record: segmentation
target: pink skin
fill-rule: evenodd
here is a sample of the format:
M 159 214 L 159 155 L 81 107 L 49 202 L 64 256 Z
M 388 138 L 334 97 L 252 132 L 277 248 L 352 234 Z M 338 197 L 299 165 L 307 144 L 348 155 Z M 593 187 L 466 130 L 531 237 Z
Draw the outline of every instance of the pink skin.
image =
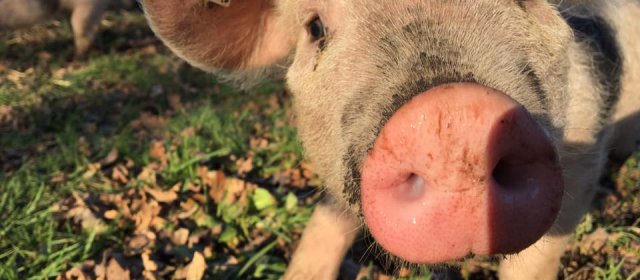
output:
M 552 225 L 560 207 L 563 191 L 563 182 L 555 151 L 549 137 L 522 106 L 504 94 L 477 84 L 462 83 L 439 86 L 416 96 L 396 112 L 384 127 L 365 161 L 362 173 L 362 208 L 368 228 L 379 243 L 392 254 L 412 263 L 433 264 L 459 259 L 471 254 L 486 255 L 519 252 L 540 238 Z

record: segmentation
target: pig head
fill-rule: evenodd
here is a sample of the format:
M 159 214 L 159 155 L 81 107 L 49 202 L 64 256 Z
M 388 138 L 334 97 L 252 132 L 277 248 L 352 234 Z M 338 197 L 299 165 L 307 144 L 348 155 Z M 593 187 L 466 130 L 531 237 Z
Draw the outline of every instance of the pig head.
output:
M 300 136 L 317 173 L 324 179 L 334 208 L 349 209 L 354 222 L 345 223 L 343 232 L 363 222 L 379 244 L 392 255 L 411 263 L 431 264 L 460 259 L 472 254 L 486 255 L 515 253 L 527 248 L 551 228 L 561 207 L 565 182 L 561 160 L 569 103 L 570 46 L 574 41 L 572 30 L 554 6 L 543 0 L 366 1 L 362 0 L 237 0 L 224 7 L 212 1 L 143 0 L 143 5 L 152 28 L 175 53 L 195 66 L 208 71 L 224 70 L 245 74 L 278 63 L 288 65 L 287 84 L 294 98 Z

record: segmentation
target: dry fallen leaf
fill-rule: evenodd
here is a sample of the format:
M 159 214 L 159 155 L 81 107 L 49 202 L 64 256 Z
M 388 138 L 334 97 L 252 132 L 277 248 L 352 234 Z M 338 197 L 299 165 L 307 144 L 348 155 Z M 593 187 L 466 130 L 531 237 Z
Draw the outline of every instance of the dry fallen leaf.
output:
M 188 182 L 186 186 L 186 189 L 193 192 L 198 193 L 201 191 L 202 187 L 199 185 L 194 184 L 190 182 Z
M 137 179 L 145 182 L 149 184 L 154 185 L 156 184 L 156 171 L 152 168 L 148 166 L 146 168 L 145 166 L 138 176 Z
M 189 128 L 184 129 L 179 133 L 182 138 L 190 138 L 195 136 L 196 134 L 196 129 L 192 127 L 187 127 Z
M 180 267 L 176 269 L 175 270 L 173 275 L 173 279 L 186 279 L 187 277 L 187 272 L 186 267 Z
M 201 181 L 209 187 L 209 196 L 214 202 L 219 203 L 223 202 L 227 204 L 231 204 L 235 202 L 240 198 L 242 198 L 247 191 L 253 189 L 254 185 L 240 179 L 231 177 L 227 178 L 222 171 L 209 171 L 205 168 L 199 168 L 198 171 Z M 241 200 L 241 204 L 246 205 L 246 201 Z
M 150 258 L 150 254 L 149 252 L 145 252 L 141 254 L 141 258 L 143 263 L 143 265 L 146 271 L 155 271 L 158 269 L 158 265 Z
M 109 262 L 109 263 L 106 270 L 106 279 L 109 280 L 126 280 L 130 279 L 130 272 L 122 267 L 115 258 L 112 258 Z
M 140 210 L 134 215 L 134 219 L 136 227 L 135 233 L 145 233 L 148 229 L 154 217 L 158 215 L 161 209 L 157 201 L 153 200 L 152 201 L 146 202 L 142 204 Z
M 65 273 L 63 278 L 59 276 L 57 279 L 68 279 L 83 280 L 87 279 L 86 275 L 84 273 L 78 266 L 75 267 Z
M 82 178 L 86 180 L 92 178 L 101 167 L 100 163 L 95 163 L 91 164 L 91 162 L 87 167 L 87 169 L 84 174 L 83 172 Z
M 83 197 L 77 194 L 73 194 L 75 201 L 74 207 L 62 214 L 64 217 L 73 219 L 75 222 L 80 224 L 84 230 L 91 231 L 95 230 L 97 234 L 105 231 L 106 227 L 102 220 L 97 217 L 88 207 L 84 201 Z
M 186 274 L 187 272 L 186 279 L 189 280 L 199 280 L 203 278 L 204 274 L 205 271 L 207 267 L 204 256 L 199 252 L 196 251 L 190 264 L 186 266 Z
M 203 254 L 204 252 L 204 256 L 208 258 L 213 256 L 213 246 L 211 245 L 207 245 L 204 249 Z
M 205 185 L 209 187 L 209 197 L 217 203 L 220 203 L 224 197 L 224 187 L 226 179 L 223 172 L 219 170 L 217 171 L 210 171 L 204 166 L 199 166 L 197 172 L 199 178 L 200 176 L 200 181 Z
M 231 204 L 238 202 L 240 206 L 246 207 L 248 204 L 248 193 L 255 189 L 256 187 L 255 185 L 247 182 L 243 180 L 236 178 L 228 178 L 224 187 L 226 194 L 224 199 L 224 203 Z
M 593 250 L 598 251 L 604 247 L 606 243 L 612 236 L 603 228 L 598 228 L 593 232 L 589 234 L 584 236 L 582 240 L 577 244 L 582 252 L 587 253 Z
M 125 184 L 128 182 L 128 178 L 127 177 L 129 173 L 127 168 L 124 166 L 120 164 L 119 164 L 113 168 L 111 177 L 113 180 L 120 181 L 120 182 Z
M 207 197 L 204 195 L 200 193 L 197 193 L 192 195 L 192 199 L 202 204 L 208 203 L 207 202 Z
M 190 234 L 190 235 L 187 242 L 187 247 L 189 248 L 193 248 L 193 246 L 199 243 L 200 243 L 203 238 L 208 237 L 208 231 L 200 231 L 202 232 L 194 233 Z M 209 257 L 206 253 L 206 247 L 205 250 L 205 257 Z
M 167 222 L 164 218 L 157 216 L 155 218 L 154 216 L 151 222 L 151 227 L 156 230 L 160 230 L 164 228 L 167 223 Z
M 399 276 L 402 277 L 407 277 L 411 276 L 412 271 L 408 268 L 403 266 L 404 267 L 401 267 L 399 272 L 398 273 Z
M 223 228 L 222 225 L 218 224 L 211 228 L 210 231 L 213 236 L 219 236 L 222 232 Z
M 263 137 L 251 137 L 250 140 L 250 147 L 254 149 L 263 149 L 267 147 L 269 143 L 268 139 L 267 139 Z
M 156 46 L 152 45 L 150 45 L 143 48 L 143 53 L 147 54 L 148 55 L 156 54 L 157 53 L 157 49 Z
M 185 228 L 181 228 L 179 229 L 173 233 L 172 240 L 173 243 L 177 245 L 185 245 L 187 242 L 189 235 L 189 230 Z
M 118 211 L 114 210 L 109 210 L 104 213 L 104 218 L 111 220 L 115 219 L 118 215 Z
M 55 175 L 50 179 L 50 183 L 54 184 L 59 183 L 61 183 L 67 180 L 67 176 L 66 174 L 62 172 Z
M 209 196 L 214 202 L 219 203 L 223 200 L 225 192 L 225 184 L 226 178 L 223 172 L 219 170 L 217 171 L 210 171 L 205 167 L 200 167 L 197 169 L 197 173 L 202 183 L 209 187 Z
M 181 208 L 185 211 L 180 212 L 175 216 L 179 219 L 186 219 L 190 217 L 197 211 L 200 209 L 199 205 L 192 199 L 188 199 L 188 200 L 180 204 Z
M 140 234 L 135 236 L 128 242 L 128 249 L 134 254 L 140 253 L 143 249 L 149 245 L 151 241 L 150 242 L 149 238 L 145 235 Z
M 104 251 L 102 255 L 102 262 L 98 264 L 96 264 L 93 271 L 96 276 L 96 280 L 105 280 L 106 278 L 106 273 L 107 269 L 106 267 L 107 257 L 109 253 L 108 251 Z
M 41 51 L 37 53 L 37 55 L 38 59 L 44 62 L 46 62 L 50 61 L 53 57 L 53 55 L 49 52 L 45 51 Z
M 114 149 L 111 150 L 105 158 L 100 161 L 100 163 L 102 166 L 106 166 L 111 164 L 115 162 L 118 158 L 118 150 L 114 148 Z
M 135 120 L 130 123 L 133 128 L 137 130 L 138 129 L 146 128 L 149 129 L 160 128 L 166 125 L 167 121 L 167 119 L 161 116 L 157 116 L 149 112 L 143 112 L 138 119 Z
M 172 189 L 164 191 L 159 189 L 153 188 L 147 186 L 143 189 L 150 195 L 159 202 L 166 203 L 170 203 L 176 200 L 178 197 L 175 191 Z
M 143 272 L 143 276 L 145 280 L 155 280 L 157 279 L 154 274 L 153 272 L 146 270 L 144 271 Z
M 78 140 L 77 147 L 80 152 L 87 157 L 91 157 L 91 153 L 90 144 L 89 144 L 84 136 L 81 136 Z M 100 165 L 97 165 L 99 166 L 95 169 L 100 169 Z M 98 164 L 100 163 L 95 163 Z
M 239 260 L 234 256 L 232 255 L 226 260 L 225 264 L 230 265 L 238 265 L 240 263 Z
M 253 169 L 253 157 L 249 156 L 250 157 L 240 159 L 236 161 L 236 165 L 238 174 L 243 175 L 247 174 L 249 172 Z
M 27 73 L 23 72 L 15 71 L 17 70 L 10 69 L 8 75 L 6 75 L 7 79 L 15 83 L 17 83 L 24 78 L 27 77 Z
M 183 104 L 182 104 L 180 95 L 176 94 L 170 94 L 168 97 L 168 102 L 171 108 L 176 111 L 183 109 Z
M 13 111 L 13 107 L 5 105 L 0 105 L 0 124 L 7 123 L 13 120 L 13 116 L 14 112 Z
M 151 157 L 160 161 L 164 167 L 167 163 L 168 158 L 166 154 L 166 150 L 164 146 L 164 142 L 156 140 L 157 141 L 153 141 L 149 151 Z

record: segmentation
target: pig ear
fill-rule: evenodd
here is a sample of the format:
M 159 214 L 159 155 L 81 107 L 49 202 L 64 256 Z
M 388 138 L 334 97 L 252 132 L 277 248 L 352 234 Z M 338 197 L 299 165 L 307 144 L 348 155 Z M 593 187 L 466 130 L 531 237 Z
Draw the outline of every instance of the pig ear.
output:
M 153 30 L 163 41 L 170 48 L 179 56 L 195 66 L 205 70 L 250 68 L 270 65 L 287 56 L 293 47 L 295 38 L 274 5 L 277 0 L 142 0 L 144 11 Z M 214 2 L 229 3 L 227 8 Z

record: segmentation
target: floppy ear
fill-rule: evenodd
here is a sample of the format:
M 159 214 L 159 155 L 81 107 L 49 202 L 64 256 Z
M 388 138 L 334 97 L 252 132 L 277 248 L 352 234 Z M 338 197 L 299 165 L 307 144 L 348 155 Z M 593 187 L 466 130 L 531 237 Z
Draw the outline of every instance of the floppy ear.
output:
M 231 0 L 227 8 L 217 4 L 212 0 L 143 0 L 142 4 L 149 23 L 154 31 L 171 50 L 191 64 L 199 68 L 210 71 L 218 69 L 243 69 L 270 65 L 287 56 L 293 48 L 295 41 L 295 35 L 292 28 L 286 24 L 282 17 L 275 7 L 277 0 Z

